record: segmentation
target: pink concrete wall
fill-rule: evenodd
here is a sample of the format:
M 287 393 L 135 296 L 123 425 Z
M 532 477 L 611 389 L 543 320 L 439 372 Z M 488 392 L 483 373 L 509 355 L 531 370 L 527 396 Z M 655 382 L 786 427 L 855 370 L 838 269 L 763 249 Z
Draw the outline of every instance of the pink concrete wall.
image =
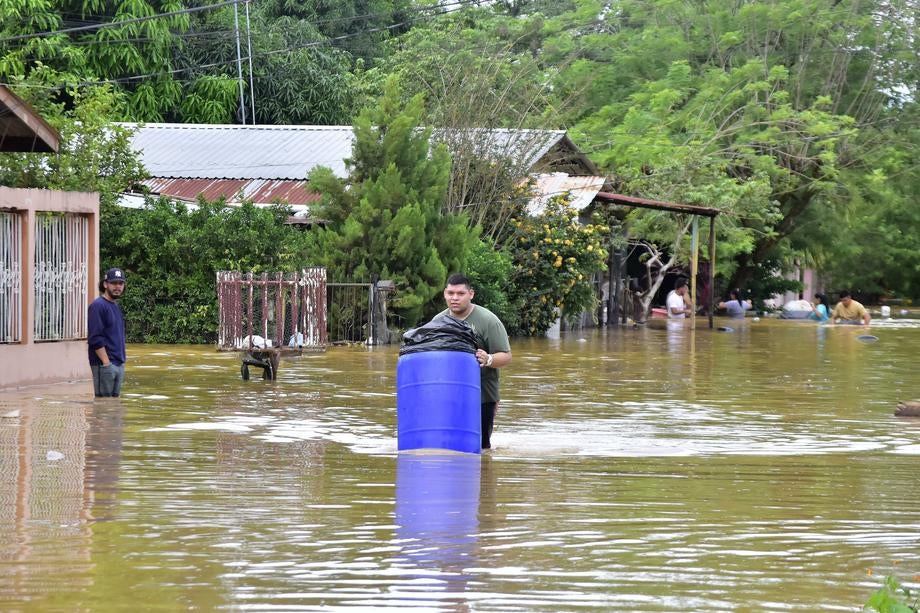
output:
M 75 341 L 65 341 L 0 345 L 0 390 L 27 386 L 84 380 L 92 377 L 89 366 L 87 345 L 85 339 Z
M 94 192 L 65 192 L 35 189 L 19 189 L 0 187 L 0 209 L 10 210 L 22 214 L 24 232 L 22 266 L 23 289 L 22 294 L 22 309 L 23 319 L 22 342 L 14 344 L 0 344 L 0 390 L 14 389 L 18 387 L 86 379 L 91 377 L 85 340 L 75 340 L 34 343 L 34 237 L 35 213 L 41 211 L 85 214 L 89 216 L 88 272 L 86 306 L 96 297 L 99 265 L 99 194 Z

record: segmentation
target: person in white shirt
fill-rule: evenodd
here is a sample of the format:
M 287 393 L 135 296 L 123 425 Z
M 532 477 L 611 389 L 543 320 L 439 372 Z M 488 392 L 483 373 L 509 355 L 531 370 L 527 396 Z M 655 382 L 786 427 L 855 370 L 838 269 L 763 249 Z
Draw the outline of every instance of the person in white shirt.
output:
M 668 295 L 666 301 L 666 306 L 669 319 L 684 319 L 686 315 L 692 313 L 692 308 L 689 297 L 689 290 L 687 286 L 687 280 L 683 278 L 679 278 L 676 282 L 674 288 Z

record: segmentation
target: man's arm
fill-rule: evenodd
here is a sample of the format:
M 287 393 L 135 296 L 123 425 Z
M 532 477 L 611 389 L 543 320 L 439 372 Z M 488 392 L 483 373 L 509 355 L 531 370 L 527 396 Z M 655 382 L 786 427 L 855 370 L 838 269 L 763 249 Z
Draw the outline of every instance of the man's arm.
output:
M 106 323 L 103 318 L 103 314 L 100 308 L 96 304 L 89 306 L 87 322 L 88 330 L 88 344 L 101 361 L 103 365 L 107 365 L 110 361 L 105 347 L 105 339 L 104 332 L 106 327 Z
M 96 354 L 101 361 L 103 366 L 107 366 L 110 362 L 105 345 L 94 350 Z
M 511 352 L 497 352 L 490 354 L 481 349 L 476 351 L 476 357 L 481 367 L 501 368 L 511 363 L 512 359 L 512 355 Z

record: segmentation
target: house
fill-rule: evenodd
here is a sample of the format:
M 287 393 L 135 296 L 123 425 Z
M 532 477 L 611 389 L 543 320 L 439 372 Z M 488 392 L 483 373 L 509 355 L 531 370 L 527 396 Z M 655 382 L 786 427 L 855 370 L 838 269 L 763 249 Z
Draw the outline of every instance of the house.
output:
M 87 357 L 86 330 L 87 307 L 96 294 L 95 280 L 99 259 L 99 198 L 97 193 L 68 192 L 0 187 L 0 390 L 13 389 L 30 385 L 89 379 L 90 375 Z M 4 86 L 0 84 L 0 152 L 41 153 L 57 152 L 61 137 L 30 106 Z
M 143 192 L 193 203 L 200 194 L 209 201 L 224 197 L 230 205 L 250 200 L 258 206 L 282 202 L 289 204 L 298 218 L 306 218 L 311 204 L 319 200 L 320 195 L 309 188 L 308 177 L 313 169 L 320 166 L 329 167 L 340 178 L 348 176 L 345 160 L 351 156 L 354 136 L 350 126 L 168 124 L 164 123 L 120 124 L 133 130 L 132 145 L 150 176 L 138 186 L 138 190 L 121 198 L 124 206 L 139 206 L 143 204 Z M 494 129 L 459 131 L 435 130 L 432 139 L 444 141 L 453 150 L 472 147 L 474 154 L 488 156 L 503 155 L 514 156 L 528 172 L 561 172 L 578 175 L 597 174 L 596 168 L 563 131 Z

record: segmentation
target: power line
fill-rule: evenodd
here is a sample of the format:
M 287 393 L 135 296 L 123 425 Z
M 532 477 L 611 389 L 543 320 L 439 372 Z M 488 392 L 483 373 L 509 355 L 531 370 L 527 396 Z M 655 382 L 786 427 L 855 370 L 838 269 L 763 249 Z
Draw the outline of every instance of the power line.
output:
M 410 19 L 401 22 L 317 41 L 288 46 L 278 49 L 255 53 L 250 56 L 243 56 L 239 59 L 247 61 L 255 58 L 271 56 L 296 50 L 320 47 L 372 33 L 397 29 L 425 19 L 436 17 L 453 11 L 447 9 Z M 223 66 L 237 62 L 236 58 L 232 59 L 168 70 L 104 80 L 78 82 L 76 85 L 95 85 L 129 83 L 133 81 L 166 75 L 173 75 L 198 70 Z M 469 6 L 478 0 L 458 0 L 449 5 L 454 6 Z
M 0 38 L 0 43 L 4 43 L 37 38 L 42 38 L 62 34 L 96 30 L 111 27 L 117 27 L 167 17 L 200 12 L 237 4 L 247 0 L 226 0 L 217 4 L 191 8 L 122 20 L 64 29 L 33 33 Z

